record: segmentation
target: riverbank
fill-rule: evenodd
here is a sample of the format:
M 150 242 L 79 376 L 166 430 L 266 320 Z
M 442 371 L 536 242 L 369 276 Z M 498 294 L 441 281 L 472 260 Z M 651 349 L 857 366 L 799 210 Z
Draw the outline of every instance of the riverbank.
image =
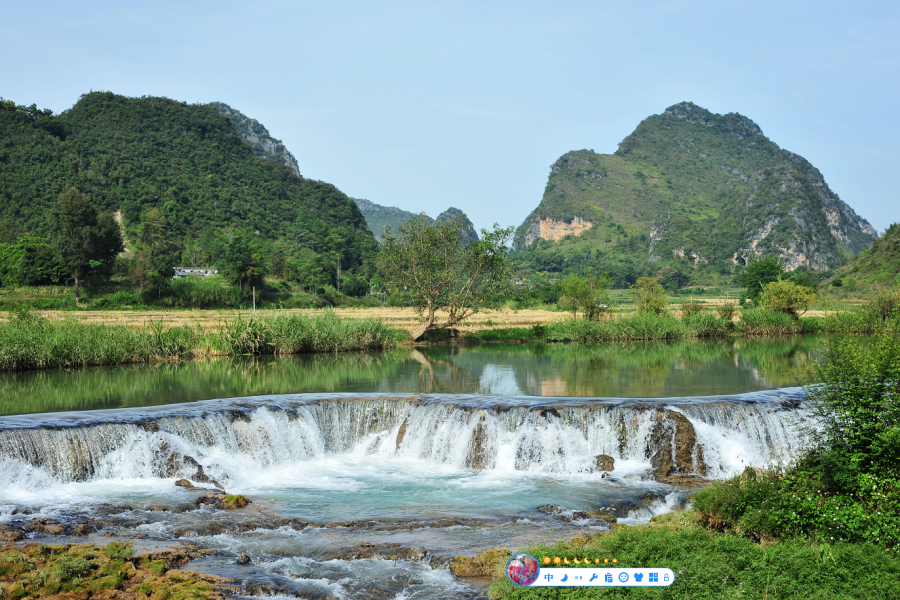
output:
M 779 336 L 809 333 L 871 333 L 892 325 L 892 319 L 884 322 L 864 307 L 852 311 L 819 317 L 801 317 L 760 309 L 713 312 L 702 310 L 689 315 L 627 313 L 596 321 L 572 318 L 557 319 L 548 323 L 537 322 L 528 327 L 499 327 L 490 319 L 485 322 L 495 328 L 466 331 L 434 330 L 421 341 L 412 343 L 405 328 L 377 317 L 342 316 L 331 308 L 316 312 L 266 311 L 237 313 L 212 323 L 208 317 L 183 318 L 175 324 L 144 314 L 144 321 L 65 318 L 26 311 L 11 314 L 0 325 L 0 371 L 147 363 L 214 356 L 267 355 L 378 350 L 404 345 L 447 343 L 528 342 L 602 342 L 657 341 L 734 336 Z
M 459 557 L 452 566 L 457 573 L 491 577 L 490 597 L 495 600 L 538 598 L 580 599 L 585 598 L 745 598 L 749 600 L 772 598 L 793 599 L 859 599 L 900 597 L 900 559 L 897 552 L 885 552 L 884 548 L 868 543 L 817 543 L 800 537 L 759 544 L 738 534 L 713 532 L 700 524 L 697 511 L 684 511 L 654 517 L 650 524 L 636 527 L 614 526 L 612 533 L 590 535 L 548 545 L 538 545 L 516 550 L 530 553 L 540 561 L 545 557 L 616 559 L 619 567 L 657 566 L 671 568 L 676 574 L 674 583 L 668 588 L 524 588 L 514 586 L 506 579 L 504 571 L 509 554 L 493 550 L 472 559 Z

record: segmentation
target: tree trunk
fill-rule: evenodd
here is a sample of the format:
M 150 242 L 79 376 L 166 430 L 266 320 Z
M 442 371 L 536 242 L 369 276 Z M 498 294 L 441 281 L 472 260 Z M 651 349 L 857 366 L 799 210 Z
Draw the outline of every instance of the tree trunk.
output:
M 432 328 L 435 318 L 434 309 L 429 307 L 428 315 L 424 321 L 411 333 L 411 337 L 412 337 L 414 341 L 422 337 L 428 330 Z
M 77 271 L 74 275 L 74 289 L 75 305 L 78 306 L 79 300 L 79 291 L 78 278 L 78 274 Z

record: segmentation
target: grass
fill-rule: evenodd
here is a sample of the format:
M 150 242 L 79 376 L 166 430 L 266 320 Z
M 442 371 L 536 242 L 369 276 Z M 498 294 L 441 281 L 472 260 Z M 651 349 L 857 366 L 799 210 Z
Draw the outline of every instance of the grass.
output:
M 387 348 L 401 341 L 406 334 L 375 319 L 346 319 L 326 310 L 314 316 L 299 314 L 280 314 L 276 311 L 248 315 L 240 314 L 222 324 L 218 331 L 208 331 L 199 326 L 179 326 L 167 328 L 160 323 L 150 322 L 142 329 L 120 325 L 85 323 L 74 319 L 50 320 L 25 311 L 0 324 L 0 371 L 138 363 L 206 356 L 246 354 L 290 354 L 312 352 L 336 352 Z
M 12 545 L 0 547 L 0 599 L 36 598 L 138 597 L 150 600 L 193 600 L 222 598 L 200 574 L 183 571 L 168 571 L 165 560 L 151 561 L 147 556 L 135 556 L 132 544 L 111 542 L 105 548 L 90 544 L 47 545 L 32 543 L 20 548 Z
M 520 588 L 513 585 L 504 577 L 490 586 L 490 597 L 494 599 L 554 598 L 565 599 L 600 598 L 709 599 L 736 598 L 764 600 L 768 598 L 828 600 L 841 599 L 900 598 L 900 559 L 895 552 L 885 552 L 883 548 L 865 543 L 819 544 L 799 537 L 762 545 L 738 534 L 711 531 L 698 522 L 698 514 L 692 510 L 655 517 L 649 525 L 636 527 L 616 526 L 613 533 L 592 535 L 554 544 L 538 545 L 518 550 L 531 553 L 540 561 L 545 557 L 616 558 L 621 567 L 655 566 L 672 569 L 676 574 L 675 582 L 667 588 Z M 497 560 L 491 574 L 498 579 L 503 576 L 503 566 L 508 555 Z

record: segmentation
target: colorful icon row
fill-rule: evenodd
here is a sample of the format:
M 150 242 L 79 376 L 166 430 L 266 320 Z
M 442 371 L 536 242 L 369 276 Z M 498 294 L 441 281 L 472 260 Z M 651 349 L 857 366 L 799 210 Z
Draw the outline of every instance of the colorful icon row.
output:
M 580 560 L 577 556 L 571 561 L 566 557 L 562 558 L 558 556 L 552 558 L 546 555 L 543 559 L 543 564 L 548 565 L 553 564 L 558 565 L 563 564 L 568 565 L 572 564 L 579 565 L 601 564 L 601 559 L 597 558 L 592 560 L 587 558 Z M 617 559 L 602 558 L 602 562 L 605 564 L 617 564 Z

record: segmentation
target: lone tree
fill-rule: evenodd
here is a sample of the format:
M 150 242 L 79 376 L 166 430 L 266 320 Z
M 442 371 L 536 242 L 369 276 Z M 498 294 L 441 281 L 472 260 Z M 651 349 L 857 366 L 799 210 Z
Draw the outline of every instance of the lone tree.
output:
M 49 214 L 53 248 L 62 267 L 74 280 L 75 304 L 79 302 L 79 280 L 89 271 L 108 277 L 115 256 L 125 248 L 118 225 L 109 213 L 99 214 L 87 197 L 76 189 L 72 188 L 60 195 L 56 204 L 51 207 Z
M 482 229 L 481 239 L 465 244 L 466 230 L 464 221 L 460 218 L 445 222 L 431 222 L 426 215 L 421 214 L 399 226 L 395 236 L 388 226 L 384 232 L 381 251 L 378 256 L 377 265 L 383 281 L 389 290 L 402 296 L 419 311 L 421 324 L 411 333 L 413 339 L 420 339 L 428 330 L 453 327 L 480 310 L 500 299 L 508 283 L 510 272 L 506 244 L 513 232 L 513 228 L 500 228 L 495 224 L 492 231 Z M 447 317 L 438 322 L 437 311 L 447 312 Z
M 782 261 L 776 257 L 768 256 L 751 261 L 743 273 L 740 278 L 740 283 L 746 290 L 746 298 L 751 299 L 755 302 L 768 284 L 782 278 L 786 272 Z

